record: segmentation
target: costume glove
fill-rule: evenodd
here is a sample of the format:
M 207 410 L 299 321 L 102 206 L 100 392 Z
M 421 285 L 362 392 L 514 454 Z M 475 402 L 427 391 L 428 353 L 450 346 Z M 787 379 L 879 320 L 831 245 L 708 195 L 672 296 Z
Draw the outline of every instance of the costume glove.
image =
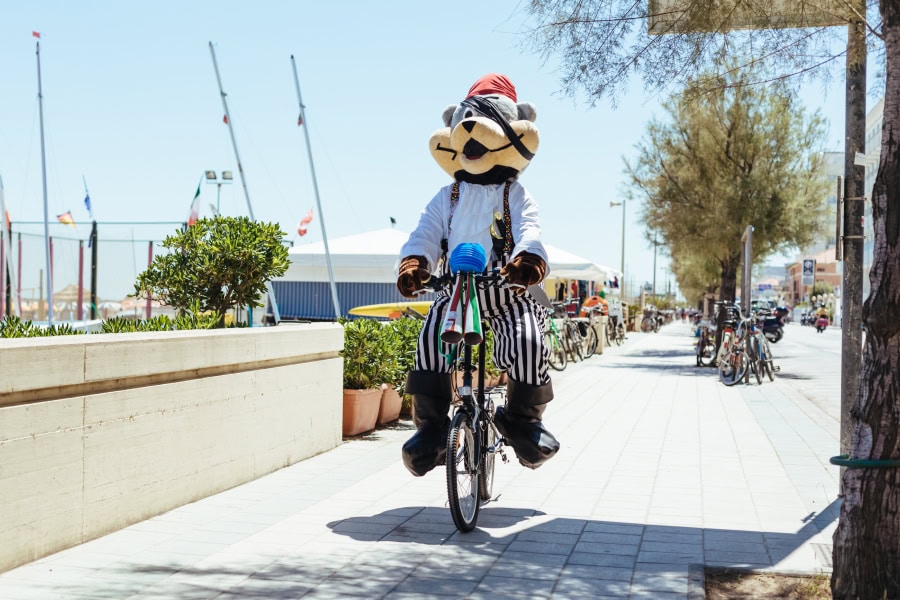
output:
M 430 274 L 427 268 L 427 261 L 425 257 L 421 256 L 409 256 L 402 259 L 399 268 L 399 273 L 397 281 L 397 288 L 401 295 L 407 298 L 415 298 L 415 292 L 423 289 L 423 284 L 427 282 L 430 278 Z
M 536 255 L 528 252 L 522 252 L 513 259 L 502 268 L 500 274 L 505 277 L 509 283 L 521 285 L 527 287 L 538 283 L 543 280 L 546 273 L 546 264 L 543 259 Z M 520 295 L 524 294 L 526 290 L 522 288 L 513 288 L 516 293 Z

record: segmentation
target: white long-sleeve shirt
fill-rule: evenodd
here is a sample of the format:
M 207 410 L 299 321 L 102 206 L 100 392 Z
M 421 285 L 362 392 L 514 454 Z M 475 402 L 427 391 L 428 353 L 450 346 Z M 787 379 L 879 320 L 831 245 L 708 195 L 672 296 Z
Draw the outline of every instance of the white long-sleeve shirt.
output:
M 496 212 L 503 214 L 503 199 L 505 183 L 493 185 L 477 185 L 461 182 L 460 187 L 460 198 L 453 213 L 452 232 L 447 230 L 451 212 L 450 200 L 452 184 L 442 188 L 423 210 L 418 225 L 402 248 L 400 258 L 417 255 L 425 256 L 430 270 L 434 270 L 442 253 L 441 240 L 448 239 L 448 253 L 458 244 L 464 242 L 481 243 L 490 259 L 492 246 L 490 230 Z M 548 263 L 547 254 L 541 242 L 541 234 L 537 203 L 520 183 L 514 182 L 510 185 L 509 200 L 512 236 L 515 244 L 511 253 L 510 259 L 524 251 L 537 255 Z

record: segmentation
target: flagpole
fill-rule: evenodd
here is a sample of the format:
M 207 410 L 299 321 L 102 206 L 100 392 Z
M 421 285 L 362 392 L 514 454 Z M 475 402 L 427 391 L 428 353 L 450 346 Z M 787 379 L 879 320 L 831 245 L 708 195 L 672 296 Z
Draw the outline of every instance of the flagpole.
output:
M 305 113 L 305 108 L 302 100 L 294 55 L 290 56 L 298 100 L 301 122 L 304 133 L 312 179 L 323 239 L 328 272 L 335 315 L 336 320 L 342 316 L 339 301 L 325 226 L 325 222 L 319 193 L 308 131 L 308 125 Z
M 255 221 L 254 214 L 245 178 L 245 175 L 239 155 L 236 139 L 233 130 L 232 123 L 226 99 L 226 94 L 223 89 L 213 45 L 209 40 L 209 47 L 216 77 L 225 114 L 225 120 L 228 127 L 230 136 L 243 189 L 248 209 L 248 214 L 251 220 Z M 272 308 L 275 325 L 280 321 L 280 313 L 277 302 L 271 282 L 266 282 L 268 300 Z M 252 326 L 252 317 L 248 319 L 250 326 Z
M 49 219 L 47 186 L 44 129 L 43 110 L 43 101 L 41 77 L 40 52 L 40 42 L 36 41 L 36 46 L 38 89 L 40 128 L 43 194 L 44 231 L 45 241 L 45 258 L 48 296 L 48 324 L 53 325 L 53 299 L 51 265 L 50 252 Z
M 2 236 L 5 249 L 4 256 L 5 265 L 0 265 L 0 275 L 5 279 L 8 271 L 10 275 L 10 290 L 13 286 L 17 286 L 17 275 L 15 267 L 12 260 L 11 247 L 11 231 L 6 226 L 6 219 L 7 211 L 5 203 L 4 188 L 1 175 L 0 177 L 0 212 L 3 216 L 3 225 L 5 229 Z M 21 299 L 19 295 L 10 293 L 10 297 L 15 296 L 15 314 L 21 317 Z M 4 315 L 0 315 L 1 320 Z

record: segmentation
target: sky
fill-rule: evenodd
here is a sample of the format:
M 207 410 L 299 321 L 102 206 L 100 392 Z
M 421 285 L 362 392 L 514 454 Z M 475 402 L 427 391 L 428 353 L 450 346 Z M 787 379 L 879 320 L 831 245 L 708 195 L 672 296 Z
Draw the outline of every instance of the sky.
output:
M 488 72 L 506 73 L 515 85 L 520 100 L 534 103 L 542 144 L 520 180 L 539 203 L 544 241 L 612 268 L 620 268 L 623 209 L 609 204 L 622 198 L 624 158 L 633 158 L 650 119 L 662 116 L 659 96 L 644 93 L 636 79 L 615 110 L 605 101 L 592 107 L 587 98 L 563 96 L 555 56 L 546 61 L 523 49 L 528 23 L 523 1 L 499 0 L 453 9 L 439 3 L 413 1 L 271 2 L 40 0 L 7 4 L 0 25 L 0 170 L 10 217 L 25 231 L 22 296 L 35 295 L 44 261 L 42 176 L 34 30 L 40 32 L 48 207 L 54 244 L 54 291 L 77 280 L 79 240 L 87 240 L 91 228 L 84 200 L 86 183 L 95 217 L 100 223 L 102 244 L 98 282 L 101 298 L 117 300 L 132 292 L 135 277 L 147 266 L 151 240 L 160 240 L 188 218 L 193 197 L 205 169 L 234 171 L 234 184 L 222 187 L 218 201 L 223 215 L 248 215 L 208 44 L 214 46 L 255 218 L 278 224 L 297 245 L 320 241 L 323 216 L 329 239 L 389 227 L 393 216 L 398 230 L 412 231 L 424 206 L 449 179 L 428 153 L 427 142 L 447 105 L 461 100 L 473 82 Z M 634 201 L 625 211 L 625 273 L 634 285 L 653 281 L 653 248 L 645 240 Z M 829 87 L 813 86 L 801 94 L 809 110 L 820 110 L 829 121 L 828 150 L 843 149 L 843 81 L 839 79 Z M 316 203 L 290 58 L 295 55 L 323 215 L 316 211 L 306 237 L 297 236 L 297 223 Z M 217 201 L 217 186 L 201 183 L 201 216 L 210 216 Z M 663 251 L 657 256 L 657 290 L 662 292 L 671 277 Z M 76 228 L 56 223 L 56 216 L 69 210 L 77 222 Z

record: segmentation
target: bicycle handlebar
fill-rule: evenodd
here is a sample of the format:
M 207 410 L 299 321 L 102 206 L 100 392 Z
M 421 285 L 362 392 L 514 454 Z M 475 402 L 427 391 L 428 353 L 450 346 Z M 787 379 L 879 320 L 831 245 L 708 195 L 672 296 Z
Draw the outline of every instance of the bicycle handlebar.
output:
M 433 292 L 437 292 L 452 285 L 458 275 L 463 273 L 461 272 L 457 274 L 447 273 L 440 276 L 433 276 L 427 281 L 423 283 L 423 288 L 414 292 L 417 296 L 426 293 Z M 506 278 L 500 274 L 500 269 L 496 268 L 486 273 L 476 273 L 472 274 L 476 284 L 479 288 L 484 289 L 493 284 L 504 283 L 510 287 L 526 288 L 524 286 L 507 282 Z

